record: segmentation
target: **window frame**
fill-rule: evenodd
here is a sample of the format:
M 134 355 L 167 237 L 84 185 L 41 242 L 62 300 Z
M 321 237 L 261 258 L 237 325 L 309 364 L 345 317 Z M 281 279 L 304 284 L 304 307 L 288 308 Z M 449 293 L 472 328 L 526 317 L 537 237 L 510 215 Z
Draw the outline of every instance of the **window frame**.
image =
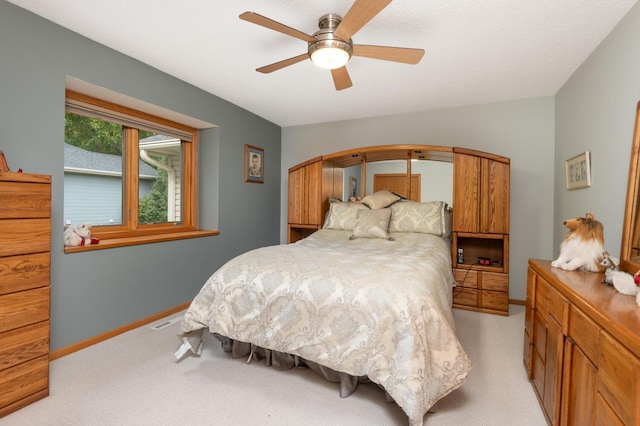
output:
M 219 235 L 218 231 L 199 230 L 197 226 L 198 220 L 198 185 L 198 129 L 183 124 L 67 89 L 65 95 L 65 111 L 106 121 L 115 121 L 123 125 L 123 215 L 122 225 L 92 226 L 92 237 L 99 238 L 99 244 L 64 248 L 65 253 L 109 248 L 214 235 Z M 138 224 L 139 207 L 138 190 L 139 179 L 138 166 L 140 158 L 138 144 L 138 130 L 149 130 L 162 133 L 162 129 L 172 129 L 174 134 L 189 135 L 191 140 L 181 137 L 182 161 L 182 191 L 181 195 L 182 211 L 180 224 L 172 222 L 151 224 Z M 105 114 L 120 118 L 113 120 L 102 118 Z M 82 111 L 78 111 L 77 105 L 81 105 Z

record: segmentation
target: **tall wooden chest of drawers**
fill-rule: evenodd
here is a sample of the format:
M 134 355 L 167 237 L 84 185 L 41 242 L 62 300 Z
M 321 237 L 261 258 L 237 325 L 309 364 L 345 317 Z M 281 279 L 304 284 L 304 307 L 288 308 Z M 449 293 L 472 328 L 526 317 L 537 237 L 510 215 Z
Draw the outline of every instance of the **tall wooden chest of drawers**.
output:
M 0 418 L 48 395 L 49 391 L 50 280 L 51 202 L 51 176 L 16 173 L 0 172 L 0 407 Z

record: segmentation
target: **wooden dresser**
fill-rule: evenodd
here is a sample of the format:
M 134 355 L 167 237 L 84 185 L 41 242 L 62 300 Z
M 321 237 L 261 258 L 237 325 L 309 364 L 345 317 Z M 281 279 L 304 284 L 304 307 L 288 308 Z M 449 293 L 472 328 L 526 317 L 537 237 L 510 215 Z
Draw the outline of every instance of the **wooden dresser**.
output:
M 633 297 L 619 294 L 614 288 L 601 283 L 605 275 L 598 273 L 564 271 L 550 266 L 550 261 L 529 260 L 524 339 L 524 364 L 549 425 L 640 425 L 640 310 Z
M 49 394 L 50 276 L 51 204 L 51 176 L 1 172 L 0 177 L 0 418 Z

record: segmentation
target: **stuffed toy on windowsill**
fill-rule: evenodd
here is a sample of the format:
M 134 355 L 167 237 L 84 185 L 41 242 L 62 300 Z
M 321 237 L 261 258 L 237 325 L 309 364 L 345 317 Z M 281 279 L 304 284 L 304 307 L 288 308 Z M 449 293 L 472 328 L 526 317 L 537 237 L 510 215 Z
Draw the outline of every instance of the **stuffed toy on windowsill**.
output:
M 99 239 L 91 237 L 91 224 L 80 223 L 82 224 L 70 225 L 65 228 L 63 236 L 64 246 L 82 246 L 98 244 L 99 243 Z

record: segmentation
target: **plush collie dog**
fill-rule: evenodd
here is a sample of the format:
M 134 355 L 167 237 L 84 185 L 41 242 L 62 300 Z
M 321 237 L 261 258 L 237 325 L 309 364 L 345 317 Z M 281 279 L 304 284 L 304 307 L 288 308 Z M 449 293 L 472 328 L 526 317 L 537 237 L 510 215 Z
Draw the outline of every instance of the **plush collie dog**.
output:
M 605 252 L 604 245 L 603 225 L 597 221 L 591 213 L 587 213 L 585 217 L 581 217 L 565 220 L 564 225 L 569 231 L 565 236 L 561 244 L 559 257 L 550 264 L 554 267 L 559 268 L 569 271 L 577 270 L 595 272 L 600 272 L 604 269 L 601 264 Z

